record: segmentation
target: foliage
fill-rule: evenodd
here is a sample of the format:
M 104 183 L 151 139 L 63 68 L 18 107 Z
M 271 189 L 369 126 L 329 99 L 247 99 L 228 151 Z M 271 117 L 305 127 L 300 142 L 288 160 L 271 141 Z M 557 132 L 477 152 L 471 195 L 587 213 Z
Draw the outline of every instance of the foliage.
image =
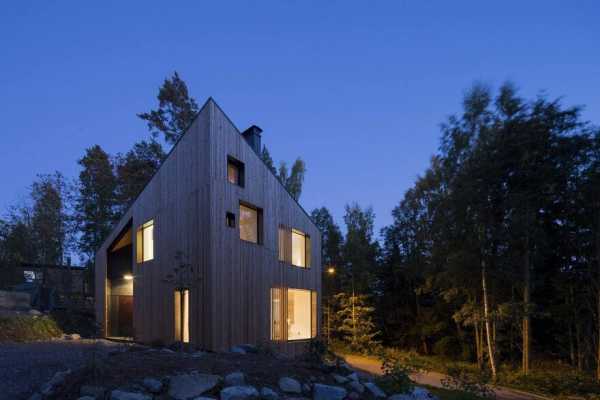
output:
M 159 107 L 146 113 L 138 114 L 138 117 L 146 121 L 149 129 L 154 138 L 161 134 L 163 135 L 166 142 L 172 145 L 176 143 L 193 121 L 199 110 L 195 99 L 189 95 L 187 85 L 179 76 L 175 71 L 173 75 L 170 79 L 165 79 L 159 91 L 157 98 L 159 102 Z
M 285 162 L 281 162 L 278 171 L 276 175 L 286 189 L 295 200 L 298 201 L 302 192 L 302 190 L 306 168 L 304 161 L 298 157 L 292 166 L 291 172 L 288 172 L 287 164 Z M 268 167 L 271 169 L 269 165 L 269 157 L 266 162 Z M 270 163 L 272 167 L 272 160 L 270 160 Z M 264 152 L 262 156 L 265 156 Z
M 323 363 L 325 361 L 330 361 L 336 358 L 335 354 L 331 351 L 327 343 L 321 339 L 315 338 L 310 340 L 306 357 L 307 357 L 309 361 L 319 364 Z
M 379 357 L 382 363 L 382 369 L 383 375 L 379 382 L 383 389 L 388 393 L 410 393 L 414 387 L 414 383 L 410 377 L 410 375 L 418 371 L 417 370 L 412 362 L 407 362 L 398 357 L 396 353 L 385 351 L 381 351 Z
M 31 316 L 19 315 L 21 316 L 0 317 L 0 342 L 22 342 L 40 340 L 46 340 L 60 336 L 63 333 L 54 319 L 48 316 Z
M 82 169 L 79 175 L 79 195 L 76 203 L 77 219 L 81 233 L 78 245 L 79 250 L 87 255 L 88 259 L 92 259 L 96 251 L 109 233 L 115 218 L 116 199 L 115 194 L 117 182 L 110 156 L 98 145 L 87 148 L 85 154 L 78 162 Z
M 377 352 L 379 347 L 379 343 L 376 339 L 379 333 L 373 320 L 372 315 L 375 309 L 368 304 L 366 295 L 349 295 L 343 292 L 335 295 L 335 301 L 338 305 L 337 318 L 339 325 L 337 328 L 343 339 L 349 346 L 352 351 L 364 354 L 372 354 Z
M 448 389 L 459 390 L 462 392 L 467 393 L 481 397 L 494 399 L 496 397 L 493 388 L 488 385 L 490 377 L 478 371 L 477 372 L 473 372 L 455 365 L 449 365 L 446 370 L 446 378 L 442 379 L 442 385 Z

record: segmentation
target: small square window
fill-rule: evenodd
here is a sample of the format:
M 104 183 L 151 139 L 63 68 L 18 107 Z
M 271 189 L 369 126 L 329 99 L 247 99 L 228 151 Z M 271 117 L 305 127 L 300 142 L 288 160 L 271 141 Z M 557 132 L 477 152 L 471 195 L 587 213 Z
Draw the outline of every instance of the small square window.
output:
M 231 228 L 235 228 L 235 214 L 231 213 L 232 212 L 227 212 L 226 215 L 226 225 Z
M 262 244 L 262 210 L 248 205 L 240 204 L 239 215 L 239 223 L 240 239 L 257 244 Z
M 244 163 L 228 155 L 227 170 L 227 178 L 230 183 L 237 185 L 244 188 Z

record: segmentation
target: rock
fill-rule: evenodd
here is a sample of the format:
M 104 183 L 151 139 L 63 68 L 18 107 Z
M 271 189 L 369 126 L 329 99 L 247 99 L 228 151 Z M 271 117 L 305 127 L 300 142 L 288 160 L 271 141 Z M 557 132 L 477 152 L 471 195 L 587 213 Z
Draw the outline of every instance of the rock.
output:
M 258 349 L 255 345 L 249 344 L 242 344 L 238 346 L 237 347 L 241 348 L 247 352 L 247 353 L 251 353 L 255 354 L 258 353 Z
M 201 397 L 197 397 L 192 400 L 214 400 L 216 399 L 212 397 L 208 397 L 200 396 Z
M 352 400 L 357 400 L 361 399 L 361 397 L 359 393 L 355 392 L 352 392 L 348 394 L 347 399 Z
M 324 360 L 326 361 L 323 361 L 320 368 L 323 372 L 327 373 L 331 372 L 335 370 L 336 366 L 335 362 L 331 362 Z
M 332 376 L 336 382 L 336 383 L 341 384 L 347 383 L 348 379 L 338 374 L 333 373 Z
M 175 351 L 171 349 L 164 347 L 166 348 L 163 348 L 159 351 L 166 353 L 175 353 Z
M 411 394 L 395 394 L 387 398 L 390 400 L 414 400 L 414 399 Z
M 225 386 L 244 386 L 245 384 L 245 377 L 243 373 L 241 372 L 234 372 L 225 376 Z
M 190 398 L 196 397 L 214 388 L 220 381 L 221 377 L 217 375 L 205 374 L 194 373 L 177 375 L 170 378 L 169 388 L 168 392 L 170 396 L 178 400 L 186 400 Z
M 418 400 L 437 400 L 437 397 L 430 393 L 427 389 L 420 387 L 414 387 L 412 392 L 411 394 L 413 399 Z
M 92 396 L 83 396 L 81 397 L 80 397 L 76 400 L 96 400 L 96 398 Z
M 83 385 L 80 389 L 80 396 L 86 397 L 92 397 L 95 399 L 104 399 L 104 395 L 106 391 L 104 387 L 88 385 Z
M 314 387 L 313 400 L 342 400 L 346 397 L 347 393 L 346 389 L 341 387 L 321 384 L 315 384 Z
M 52 378 L 42 386 L 41 393 L 44 396 L 48 396 L 52 395 L 57 387 L 63 384 L 66 378 L 71 372 L 71 370 L 67 369 L 68 370 L 56 372 Z
M 364 385 L 371 395 L 376 398 L 385 398 L 386 396 L 385 392 L 378 387 L 375 383 L 371 382 L 365 382 Z
M 157 393 L 161 392 L 163 385 L 161 381 L 157 379 L 151 378 L 145 378 L 142 383 L 145 389 L 152 393 Z
M 355 372 L 353 368 L 350 367 L 348 363 L 344 362 L 340 363 L 338 368 L 343 372 L 341 373 L 350 374 L 351 374 Z
M 76 333 L 72 333 L 70 334 L 65 334 L 64 337 L 65 340 L 80 340 L 81 338 L 82 337 L 78 334 Z
M 43 314 L 43 313 L 35 309 L 30 309 L 28 312 L 28 314 L 35 317 L 44 315 Z
M 260 391 L 260 395 L 261 399 L 268 400 L 278 400 L 279 396 L 275 391 L 268 387 L 263 387 Z
M 345 378 L 351 381 L 359 382 L 359 377 L 357 373 L 355 372 L 354 372 L 350 374 Z
M 353 380 L 349 382 L 348 386 L 354 391 L 360 394 L 363 394 L 365 390 L 365 389 L 364 385 L 357 381 L 353 381 Z
M 42 396 L 41 394 L 36 392 L 37 393 L 32 394 L 29 398 L 28 400 L 42 400 Z
M 300 394 L 302 391 L 301 384 L 296 380 L 292 378 L 287 377 L 284 377 L 280 378 L 278 383 L 281 390 L 286 393 L 293 393 Z
M 201 351 L 197 351 L 193 353 L 190 356 L 194 358 L 200 358 L 205 356 L 206 354 L 205 352 Z
M 110 400 L 152 400 L 152 397 L 148 395 L 141 393 L 125 391 L 123 390 L 118 389 L 112 391 L 111 394 Z
M 305 383 L 303 384 L 302 385 L 302 390 L 303 394 L 310 394 L 312 392 L 312 388 L 310 384 Z
M 247 351 L 241 347 L 239 346 L 232 346 L 230 350 L 231 353 L 240 354 L 247 354 Z
M 238 400 L 253 399 L 257 399 L 259 395 L 258 391 L 252 386 L 231 386 L 224 389 L 220 391 L 220 400 Z

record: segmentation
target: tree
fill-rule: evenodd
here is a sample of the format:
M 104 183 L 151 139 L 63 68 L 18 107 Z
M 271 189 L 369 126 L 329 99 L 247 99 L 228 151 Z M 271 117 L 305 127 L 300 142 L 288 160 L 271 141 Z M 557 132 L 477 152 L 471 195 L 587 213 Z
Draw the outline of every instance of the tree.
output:
M 277 176 L 277 169 L 275 168 L 273 160 L 266 146 L 263 146 L 263 148 L 261 154 L 261 158 L 265 164 L 274 175 Z
M 367 295 L 349 295 L 345 293 L 340 293 L 334 296 L 339 308 L 337 312 L 337 316 L 339 323 L 337 330 L 341 333 L 343 340 L 347 342 L 352 350 L 363 354 L 374 353 L 379 343 L 376 338 L 379 333 L 373 320 L 372 315 L 375 309 L 367 304 Z
M 166 156 L 160 144 L 154 140 L 149 141 L 142 141 L 135 144 L 133 148 L 124 155 L 118 155 L 116 162 L 116 197 L 119 214 L 123 213 L 136 198 L 157 170 Z
M 61 173 L 57 172 L 51 175 L 39 175 L 37 181 L 32 184 L 31 195 L 33 204 L 31 214 L 31 230 L 36 248 L 37 260 L 31 260 L 39 263 L 60 265 L 65 262 L 67 253 L 70 249 L 74 233 L 72 216 L 70 207 L 72 199 L 71 189 L 65 181 Z
M 138 114 L 138 117 L 146 121 L 149 129 L 155 140 L 162 133 L 165 142 L 171 145 L 175 144 L 191 124 L 199 110 L 196 101 L 189 94 L 186 83 L 180 77 L 176 71 L 170 79 L 165 79 L 159 91 L 157 98 L 159 102 L 158 109 L 143 113 Z
M 77 217 L 81 234 L 79 238 L 79 250 L 86 254 L 88 260 L 92 259 L 95 253 L 109 233 L 115 220 L 116 195 L 117 181 L 109 155 L 98 145 L 86 149 L 85 155 L 77 162 L 83 168 L 79 175 L 79 194 L 76 205 Z

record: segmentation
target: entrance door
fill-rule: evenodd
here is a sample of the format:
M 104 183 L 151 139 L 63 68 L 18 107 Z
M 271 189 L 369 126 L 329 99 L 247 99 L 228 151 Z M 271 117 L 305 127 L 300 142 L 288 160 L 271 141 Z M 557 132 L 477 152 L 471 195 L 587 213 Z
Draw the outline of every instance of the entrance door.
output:
M 189 342 L 189 289 L 181 289 L 179 290 L 175 290 L 174 295 L 174 340 L 185 343 Z
M 125 337 L 133 337 L 133 296 L 119 295 L 118 319 L 119 329 L 120 336 Z

